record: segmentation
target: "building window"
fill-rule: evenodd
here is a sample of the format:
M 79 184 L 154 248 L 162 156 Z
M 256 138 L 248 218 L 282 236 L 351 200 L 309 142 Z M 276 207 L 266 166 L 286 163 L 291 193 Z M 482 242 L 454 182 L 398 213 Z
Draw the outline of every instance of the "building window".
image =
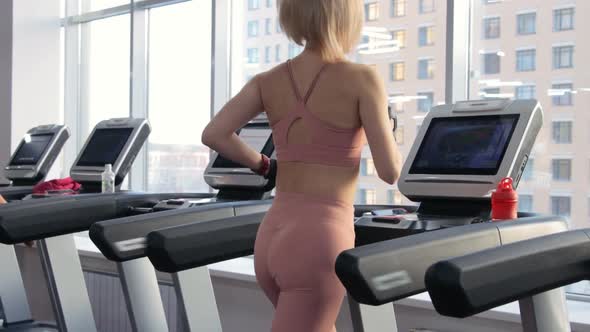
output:
M 248 37 L 257 37 L 259 32 L 259 25 L 257 20 L 253 21 L 249 21 L 248 24 Z
M 421 59 L 419 60 L 418 61 L 418 79 L 432 79 L 434 76 L 434 60 L 432 59 Z
M 551 93 L 552 97 L 552 102 L 554 106 L 569 106 L 573 105 L 573 99 L 572 94 L 573 88 L 573 84 L 569 83 L 563 83 L 561 84 L 553 84 Z
M 552 134 L 553 142 L 557 144 L 572 144 L 572 121 L 554 121 L 552 125 Z
M 388 190 L 387 192 L 388 196 L 388 200 L 387 203 L 391 205 L 398 205 L 402 204 L 402 197 L 403 197 L 400 191 L 398 190 Z
M 572 166 L 571 163 L 572 163 L 571 159 L 552 159 L 552 177 L 554 181 L 571 181 Z
M 480 95 L 483 99 L 494 99 L 499 97 L 500 93 L 500 88 L 487 88 L 481 90 Z
M 276 19 L 275 24 L 275 29 L 276 33 L 282 33 L 282 30 L 279 19 Z
M 484 18 L 483 23 L 484 27 L 483 32 L 484 30 L 484 39 L 495 39 L 500 37 L 501 26 L 500 21 L 500 17 L 491 17 L 487 18 Z
M 405 79 L 405 63 L 403 62 L 395 62 L 390 64 L 390 81 L 401 81 Z
M 397 144 L 400 145 L 404 144 L 404 127 L 402 126 L 398 126 L 395 131 L 394 133 L 394 137 L 396 141 Z
M 526 99 L 535 99 L 536 97 L 536 86 L 534 85 L 524 85 L 520 86 L 515 87 L 515 99 L 521 100 Z
M 272 20 L 270 18 L 266 18 L 265 21 L 265 31 L 266 35 L 270 35 L 272 32 Z
M 551 198 L 551 202 L 552 214 L 554 215 L 568 217 L 571 215 L 571 197 L 567 196 L 552 196 Z
M 249 64 L 259 63 L 259 49 L 257 48 L 248 48 L 247 51 L 247 60 Z
M 407 0 L 391 0 L 391 9 L 390 16 L 392 17 L 396 17 L 405 16 L 406 14 L 406 4 Z
M 391 30 L 392 39 L 397 42 L 397 46 L 401 49 L 401 48 L 405 48 L 406 44 L 406 30 L 393 30 L 392 32 Z
M 401 113 L 399 112 L 404 112 L 404 107 L 403 94 L 393 94 L 389 96 L 389 98 L 390 104 L 394 112 Z
M 256 10 L 260 8 L 260 5 L 259 0 L 248 0 L 248 10 Z
M 275 47 L 275 62 L 281 62 L 281 55 L 280 57 L 281 49 L 281 45 L 279 44 L 278 43 Z
M 377 203 L 377 199 L 376 190 L 372 189 L 366 189 L 364 193 L 365 199 L 365 204 L 369 204 L 370 205 L 375 204 Z
M 366 158 L 362 158 L 360 164 L 360 175 L 362 176 L 366 176 L 367 174 L 367 160 Z
M 522 174 L 521 179 L 525 181 L 529 181 L 533 179 L 534 167 L 534 159 L 530 158 L 529 158 L 525 167 Z
M 516 53 L 516 71 L 520 72 L 527 71 L 534 71 L 536 68 L 536 49 L 528 49 L 526 50 L 518 50 Z
M 378 2 L 371 2 L 373 3 L 369 3 L 365 4 L 365 21 L 369 22 L 370 21 L 375 21 L 379 19 L 379 13 L 380 9 L 379 4 Z
M 418 101 L 418 111 L 423 112 L 427 112 L 431 109 L 433 104 L 434 94 L 433 92 L 422 92 L 418 93 L 419 98 Z
M 553 48 L 553 69 L 571 68 L 574 66 L 573 59 L 574 50 L 574 46 L 557 46 Z
M 575 8 L 568 8 L 558 9 L 554 10 L 553 15 L 554 21 L 553 27 L 554 31 L 561 31 L 570 30 L 574 29 L 574 22 Z
M 520 194 L 518 197 L 518 211 L 521 212 L 533 212 L 533 197 L 532 195 L 524 194 Z
M 272 8 L 273 6 L 273 4 L 272 4 L 274 0 L 266 0 L 266 7 L 268 8 Z
M 494 53 L 489 53 L 483 54 L 483 68 L 484 74 L 496 74 L 500 73 L 500 56 L 496 53 L 498 52 L 492 52 Z
M 421 14 L 434 12 L 435 10 L 435 5 L 434 0 L 419 0 L 419 13 Z
M 271 48 L 272 47 L 268 46 L 266 47 L 265 48 L 265 63 L 270 63 L 271 61 Z
M 526 14 L 521 14 L 517 15 L 517 33 L 520 35 L 526 35 L 535 34 L 536 32 L 536 13 L 524 13 Z
M 434 43 L 434 26 L 426 26 L 422 27 L 419 27 L 419 32 L 418 30 L 419 36 L 419 45 L 420 47 L 433 45 Z
M 369 158 L 370 159 L 366 159 L 366 175 L 371 176 L 375 175 L 376 173 L 376 171 L 373 159 Z
M 289 43 L 288 50 L 288 56 L 290 59 L 293 58 L 299 54 L 300 54 L 303 49 L 303 47 L 293 43 Z

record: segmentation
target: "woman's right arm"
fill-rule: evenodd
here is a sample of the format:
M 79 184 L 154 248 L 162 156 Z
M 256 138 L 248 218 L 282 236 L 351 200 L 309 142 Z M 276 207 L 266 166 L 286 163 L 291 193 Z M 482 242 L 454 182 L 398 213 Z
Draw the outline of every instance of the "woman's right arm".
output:
M 394 139 L 392 124 L 390 120 L 387 107 L 388 103 L 387 96 L 383 82 L 380 76 L 371 68 L 363 67 L 360 91 L 359 104 L 360 119 L 364 128 L 372 156 L 379 178 L 389 184 L 393 184 L 400 176 L 402 165 L 402 156 Z

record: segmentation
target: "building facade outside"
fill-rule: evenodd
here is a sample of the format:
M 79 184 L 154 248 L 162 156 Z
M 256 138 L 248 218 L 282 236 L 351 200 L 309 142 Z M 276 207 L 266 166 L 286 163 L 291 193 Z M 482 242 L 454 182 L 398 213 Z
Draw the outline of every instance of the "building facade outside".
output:
M 587 226 L 590 219 L 590 153 L 587 146 L 590 141 L 588 128 L 590 121 L 586 106 L 590 96 L 590 64 L 585 63 L 590 47 L 582 43 L 580 32 L 588 31 L 587 23 L 578 18 L 590 12 L 590 2 L 570 0 L 475 0 L 472 33 L 470 83 L 470 99 L 501 98 L 538 99 L 545 110 L 544 124 L 519 188 L 521 210 L 558 214 L 570 218 L 572 228 Z M 444 102 L 445 72 L 446 0 L 365 0 L 365 26 L 362 39 L 355 53 L 350 56 L 352 60 L 373 66 L 381 75 L 387 88 L 390 104 L 397 115 L 399 126 L 395 136 L 403 155 L 407 155 L 424 117 L 431 107 Z M 243 83 L 258 73 L 269 69 L 299 54 L 302 48 L 288 41 L 278 26 L 275 0 L 244 0 Z M 410 203 L 394 186 L 390 186 L 378 179 L 368 147 L 363 153 L 357 203 Z

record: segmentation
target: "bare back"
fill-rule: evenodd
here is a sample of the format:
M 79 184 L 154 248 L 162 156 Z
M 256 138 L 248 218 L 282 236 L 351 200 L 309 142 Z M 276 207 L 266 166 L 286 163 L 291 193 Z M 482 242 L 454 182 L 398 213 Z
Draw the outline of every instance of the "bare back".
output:
M 322 70 L 316 85 L 312 91 L 306 104 L 307 110 L 320 120 L 332 127 L 350 129 L 362 126 L 359 110 L 359 88 L 355 85 L 359 80 L 355 78 L 358 65 L 344 62 L 331 64 L 322 69 L 324 64 L 316 58 L 301 56 L 293 60 L 291 64 L 294 82 L 301 94 L 307 92 L 318 72 Z M 344 167 L 279 160 L 279 170 L 277 178 L 277 191 L 306 193 L 348 202 L 352 202 L 354 198 L 359 170 L 358 164 L 354 167 Z M 286 63 L 260 76 L 258 81 L 265 110 L 271 124 L 277 123 L 296 107 L 298 99 L 287 71 Z M 289 144 L 310 144 L 310 130 L 303 121 L 296 121 L 289 130 L 288 137 Z

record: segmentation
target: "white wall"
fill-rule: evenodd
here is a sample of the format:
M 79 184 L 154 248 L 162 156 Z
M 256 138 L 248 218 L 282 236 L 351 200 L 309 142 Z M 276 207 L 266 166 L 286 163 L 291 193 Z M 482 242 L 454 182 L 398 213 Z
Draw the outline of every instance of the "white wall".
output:
M 0 164 L 4 165 L 7 161 L 10 151 L 14 151 L 23 135 L 30 128 L 38 125 L 64 122 L 60 106 L 60 0 L 0 0 Z M 58 176 L 59 172 L 54 171 L 51 177 Z

